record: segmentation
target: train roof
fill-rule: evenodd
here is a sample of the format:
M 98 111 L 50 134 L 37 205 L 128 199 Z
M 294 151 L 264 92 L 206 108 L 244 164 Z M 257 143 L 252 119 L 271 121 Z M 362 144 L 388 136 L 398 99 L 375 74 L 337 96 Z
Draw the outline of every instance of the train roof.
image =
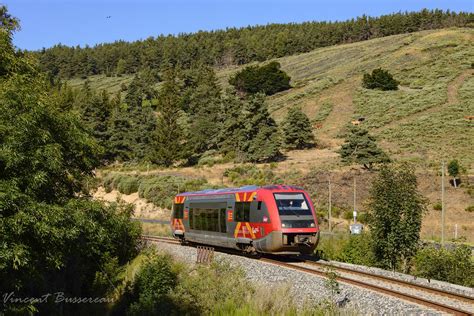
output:
M 228 194 L 244 192 L 251 192 L 263 189 L 264 190 L 269 190 L 274 191 L 272 190 L 287 191 L 296 191 L 305 190 L 302 188 L 297 186 L 281 185 L 276 185 L 260 186 L 250 185 L 248 186 L 244 186 L 237 188 L 208 189 L 199 191 L 190 192 L 186 192 L 178 194 L 177 196 L 205 195 L 224 194 Z

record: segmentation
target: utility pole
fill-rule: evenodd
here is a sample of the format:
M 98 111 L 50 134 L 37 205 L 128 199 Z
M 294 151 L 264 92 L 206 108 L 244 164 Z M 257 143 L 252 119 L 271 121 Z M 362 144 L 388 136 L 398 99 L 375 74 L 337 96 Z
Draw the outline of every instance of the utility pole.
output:
M 353 187 L 353 211 L 354 223 L 356 223 L 356 218 L 357 214 L 356 207 L 356 178 L 354 174 L 354 177 L 353 182 L 354 180 Z
M 441 195 L 442 212 L 441 225 L 441 244 L 444 245 L 445 241 L 445 163 L 443 159 L 442 164 L 442 166 Z
M 328 181 L 328 189 L 329 193 L 328 194 L 328 201 L 329 199 L 328 206 L 328 216 L 329 232 L 332 232 L 332 227 L 331 223 L 332 219 L 332 204 L 331 179 L 330 175 L 329 174 Z

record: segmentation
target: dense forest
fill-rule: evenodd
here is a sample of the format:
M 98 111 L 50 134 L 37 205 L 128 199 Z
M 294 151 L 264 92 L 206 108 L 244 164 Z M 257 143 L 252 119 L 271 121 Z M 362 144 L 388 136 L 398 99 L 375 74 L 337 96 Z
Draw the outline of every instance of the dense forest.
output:
M 93 47 L 71 47 L 59 45 L 33 53 L 39 57 L 42 69 L 53 76 L 62 78 L 83 77 L 98 74 L 104 74 L 108 76 L 135 73 L 148 69 L 158 71 L 170 66 L 178 66 L 182 68 L 190 68 L 196 64 L 221 67 L 231 65 L 238 65 L 306 52 L 325 46 L 361 41 L 384 36 L 448 27 L 469 27 L 474 25 L 474 13 L 424 9 L 418 12 L 397 13 L 375 17 L 362 16 L 351 20 L 330 22 L 313 22 L 282 24 L 270 24 L 263 26 L 252 26 L 213 31 L 200 31 L 196 33 L 184 33 L 177 36 L 164 35 L 130 43 L 123 41 L 106 44 L 100 44 Z

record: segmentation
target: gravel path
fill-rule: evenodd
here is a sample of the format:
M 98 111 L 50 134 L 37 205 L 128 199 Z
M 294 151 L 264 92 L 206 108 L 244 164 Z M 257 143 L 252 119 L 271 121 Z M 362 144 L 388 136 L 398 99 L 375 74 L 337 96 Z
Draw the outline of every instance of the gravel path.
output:
M 258 261 L 254 259 L 221 253 L 216 253 L 214 257 L 218 260 L 226 259 L 233 264 L 240 265 L 246 273 L 248 279 L 257 284 L 262 285 L 275 285 L 290 284 L 292 290 L 295 295 L 297 302 L 302 304 L 307 300 L 314 303 L 317 303 L 329 298 L 330 294 L 324 284 L 324 278 Z M 342 291 L 337 299 L 348 298 L 349 302 L 344 307 L 349 311 L 356 311 L 363 315 L 442 315 L 442 313 L 419 305 L 403 301 L 381 294 L 357 287 L 341 283 L 340 287 Z M 196 249 L 191 247 L 186 247 L 179 245 L 160 243 L 158 247 L 168 252 L 176 258 L 189 263 L 196 263 Z

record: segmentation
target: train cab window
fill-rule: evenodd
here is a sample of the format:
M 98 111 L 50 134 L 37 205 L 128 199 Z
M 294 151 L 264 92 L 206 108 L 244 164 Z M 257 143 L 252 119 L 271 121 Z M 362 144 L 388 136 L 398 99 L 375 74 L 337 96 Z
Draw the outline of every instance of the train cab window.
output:
M 276 203 L 278 207 L 279 213 L 281 215 L 294 215 L 298 216 L 305 215 L 312 215 L 312 213 L 308 203 L 306 199 L 302 193 L 274 193 Z
M 174 204 L 173 207 L 173 217 L 177 219 L 183 219 L 184 208 L 184 204 Z
M 250 220 L 250 202 L 235 202 L 235 217 L 234 221 L 239 222 L 249 222 Z

